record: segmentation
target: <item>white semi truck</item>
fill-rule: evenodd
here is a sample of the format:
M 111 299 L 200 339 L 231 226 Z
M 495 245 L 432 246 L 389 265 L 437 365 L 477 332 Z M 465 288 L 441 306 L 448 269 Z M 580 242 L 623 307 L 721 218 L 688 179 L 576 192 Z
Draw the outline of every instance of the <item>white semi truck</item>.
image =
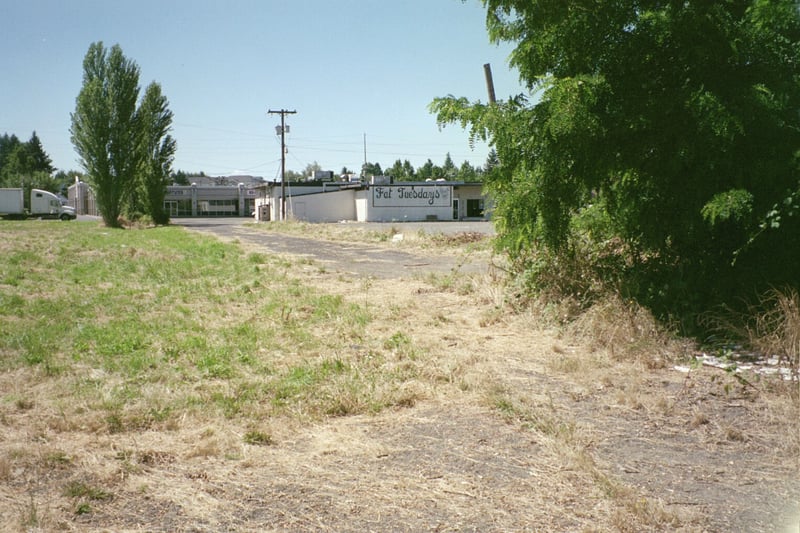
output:
M 62 205 L 61 201 L 55 194 L 39 189 L 32 189 L 30 197 L 30 208 L 26 209 L 24 203 L 24 190 L 20 188 L 0 188 L 0 216 L 4 218 L 51 218 L 63 220 L 70 220 L 76 218 L 75 208 Z

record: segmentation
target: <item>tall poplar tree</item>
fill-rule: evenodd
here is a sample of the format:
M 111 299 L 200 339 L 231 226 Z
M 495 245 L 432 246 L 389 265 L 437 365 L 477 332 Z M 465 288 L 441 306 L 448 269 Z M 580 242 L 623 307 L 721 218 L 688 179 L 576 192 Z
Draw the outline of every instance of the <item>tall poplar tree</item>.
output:
M 176 149 L 176 142 L 169 134 L 173 115 L 168 106 L 167 98 L 162 94 L 160 85 L 154 82 L 146 88 L 137 116 L 137 120 L 141 131 L 140 150 L 142 157 L 138 183 L 139 197 L 144 212 L 150 215 L 156 224 L 166 224 L 170 217 L 164 208 L 164 201 L 170 179 L 171 167 Z
M 140 209 L 158 222 L 164 222 L 163 199 L 176 145 L 168 133 L 171 127 L 172 114 L 158 84 L 154 83 L 148 86 L 141 103 L 137 106 L 139 94 L 139 69 L 135 62 L 125 57 L 118 44 L 107 50 L 100 41 L 90 46 L 83 63 L 83 86 L 77 98 L 71 126 L 72 141 L 78 154 L 88 182 L 92 187 L 105 224 L 112 227 L 120 226 L 120 215 L 126 212 L 136 212 Z
M 118 44 L 107 50 L 101 41 L 91 44 L 83 62 L 83 86 L 77 98 L 75 111 L 71 116 L 71 138 L 80 159 L 80 163 L 86 173 L 88 183 L 92 186 L 104 223 L 111 227 L 120 227 L 119 219 L 124 204 L 132 190 L 139 161 L 137 146 L 136 109 L 139 91 L 139 67 L 125 56 Z

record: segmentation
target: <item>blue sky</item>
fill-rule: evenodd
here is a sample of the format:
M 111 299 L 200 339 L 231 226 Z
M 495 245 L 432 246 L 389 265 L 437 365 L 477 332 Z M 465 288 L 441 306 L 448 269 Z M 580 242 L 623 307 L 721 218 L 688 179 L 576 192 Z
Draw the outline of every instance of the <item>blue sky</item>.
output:
M 297 110 L 287 117 L 287 169 L 300 171 L 313 161 L 336 173 L 345 166 L 358 172 L 364 160 L 364 136 L 368 160 L 388 167 L 397 159 L 408 159 L 417 168 L 429 158 L 441 165 L 448 151 L 457 165 L 466 160 L 482 166 L 489 148 L 481 144 L 470 150 L 466 133 L 457 124 L 440 131 L 427 107 L 434 97 L 452 94 L 486 102 L 487 95 L 482 64 L 491 63 L 498 99 L 523 91 L 516 72 L 508 68 L 509 45 L 490 45 L 485 27 L 485 11 L 479 0 L 231 0 L 226 2 L 205 0 L 30 0 L 2 2 L 0 15 L 0 133 L 13 133 L 25 142 L 35 130 L 57 169 L 80 169 L 69 136 L 69 118 L 81 87 L 83 58 L 91 42 L 102 41 L 108 47 L 118 43 L 127 57 L 139 64 L 142 89 L 153 80 L 160 83 L 174 113 L 173 134 L 179 144 L 173 168 L 216 175 L 243 173 L 274 179 L 280 173 L 280 142 L 274 131 L 280 117 L 266 114 L 269 109 Z

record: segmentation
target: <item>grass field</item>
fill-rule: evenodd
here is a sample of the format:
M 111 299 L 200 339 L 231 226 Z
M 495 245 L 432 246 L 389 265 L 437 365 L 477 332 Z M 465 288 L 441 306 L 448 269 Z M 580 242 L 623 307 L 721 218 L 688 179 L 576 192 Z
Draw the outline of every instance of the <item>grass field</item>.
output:
M 172 227 L 135 231 L 112 231 L 94 224 L 55 224 L 5 223 L 4 234 L 15 236 L 4 241 L 0 268 L 2 328 L 2 370 L 23 376 L 28 383 L 8 399 L 21 404 L 40 402 L 31 392 L 42 386 L 54 392 L 46 399 L 69 420 L 79 416 L 81 424 L 117 431 L 170 426 L 178 416 L 209 416 L 209 409 L 227 417 L 263 418 L 278 415 L 317 418 L 327 415 L 377 412 L 389 405 L 410 401 L 403 386 L 416 372 L 413 346 L 399 334 L 371 346 L 364 335 L 371 320 L 368 306 L 345 302 L 340 296 L 321 293 L 286 276 L 293 265 Z
M 685 375 L 671 371 L 669 364 L 682 356 L 666 338 L 646 328 L 649 322 L 618 307 L 603 308 L 570 328 L 552 328 L 552 311 L 510 309 L 498 281 L 485 276 L 425 275 L 399 283 L 340 275 L 303 259 L 278 256 L 176 227 L 113 231 L 94 222 L 0 222 L 0 531 L 293 531 L 420 530 L 721 531 L 731 524 L 746 524 L 751 531 L 769 531 L 800 492 L 790 480 L 800 446 L 795 405 L 774 382 L 752 382 L 746 387 L 728 374 L 698 368 Z M 477 239 L 419 235 L 403 243 L 430 256 L 488 250 L 488 244 Z M 321 237 L 391 244 L 391 234 L 326 235 Z M 307 226 L 283 230 L 309 233 Z

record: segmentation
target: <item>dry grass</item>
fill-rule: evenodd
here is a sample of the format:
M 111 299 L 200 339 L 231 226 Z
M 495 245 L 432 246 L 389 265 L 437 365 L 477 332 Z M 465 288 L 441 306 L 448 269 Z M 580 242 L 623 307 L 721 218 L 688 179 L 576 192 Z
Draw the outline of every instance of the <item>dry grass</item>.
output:
M 764 294 L 758 303 L 749 307 L 748 311 L 744 313 L 727 310 L 709 314 L 703 318 L 706 326 L 718 333 L 718 337 L 713 337 L 709 348 L 724 356 L 733 356 L 735 360 L 751 358 L 777 359 L 787 379 L 768 383 L 771 389 L 778 390 L 794 399 L 800 409 L 800 295 L 795 288 L 786 288 L 781 290 L 773 289 Z
M 693 347 L 687 340 L 678 338 L 656 321 L 650 312 L 633 302 L 625 301 L 614 295 L 610 295 L 579 315 L 567 325 L 567 330 L 593 349 L 606 349 L 614 360 L 635 362 L 651 369 L 663 368 L 674 361 L 686 358 L 690 354 Z
M 782 480 L 777 441 L 785 438 L 790 412 L 783 397 L 729 394 L 711 371 L 692 373 L 690 380 L 651 360 L 654 352 L 664 363 L 680 356 L 667 335 L 646 339 L 655 329 L 646 317 L 616 301 L 568 328 L 556 329 L 537 310 L 512 309 L 499 274 L 428 276 L 385 281 L 346 276 L 297 260 L 234 252 L 235 247 L 209 249 L 245 266 L 260 281 L 208 279 L 198 283 L 216 299 L 176 298 L 156 318 L 191 326 L 150 346 L 165 359 L 155 358 L 135 373 L 61 359 L 6 368 L 0 376 L 0 529 L 83 531 L 133 530 L 174 531 L 222 530 L 333 531 L 339 530 L 624 531 L 721 530 L 762 520 L 752 501 Z M 273 278 L 293 296 L 267 304 L 280 288 L 264 281 Z M 138 280 L 137 298 L 160 292 Z M 115 313 L 106 310 L 99 321 L 112 324 Z M 730 509 L 744 510 L 750 515 L 730 518 Z M 118 282 L 91 291 L 114 291 Z M 147 254 L 122 254 L 132 261 Z M 227 349 L 207 352 L 209 345 Z
M 763 354 L 778 356 L 790 370 L 791 379 L 794 385 L 792 393 L 796 399 L 800 401 L 800 294 L 794 289 L 788 289 L 784 291 L 774 290 L 769 292 L 763 299 L 759 308 L 764 308 L 763 312 L 756 312 L 754 322 L 746 328 L 750 344 Z
M 334 242 L 354 242 L 386 245 L 396 248 L 411 250 L 432 250 L 439 254 L 479 254 L 486 257 L 490 255 L 492 241 L 490 236 L 484 233 L 466 231 L 449 234 L 433 230 L 427 230 L 403 223 L 391 224 L 327 223 L 310 223 L 302 221 L 275 221 L 268 224 L 248 224 L 249 228 L 255 231 L 273 232 Z

